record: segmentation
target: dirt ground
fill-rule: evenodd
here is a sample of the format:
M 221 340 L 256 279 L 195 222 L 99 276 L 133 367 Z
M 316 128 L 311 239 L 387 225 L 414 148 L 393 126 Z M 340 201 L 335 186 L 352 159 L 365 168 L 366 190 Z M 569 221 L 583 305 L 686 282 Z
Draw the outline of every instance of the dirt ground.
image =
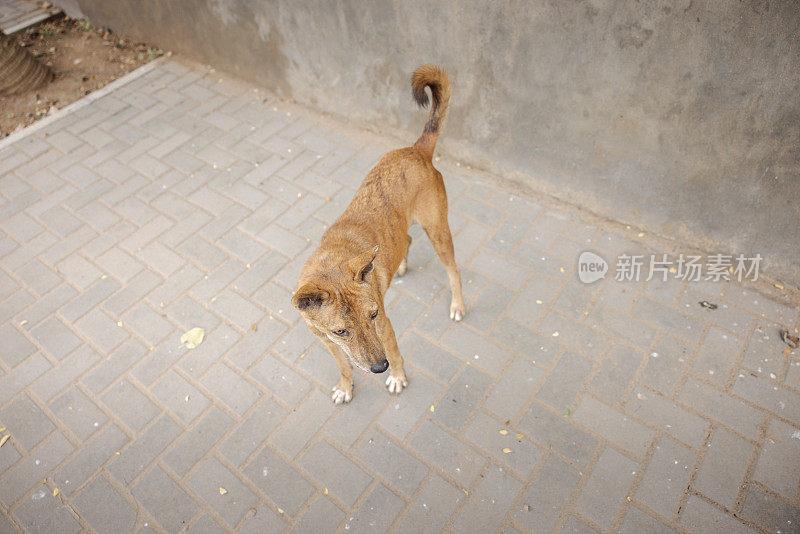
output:
M 0 139 L 40 119 L 104 86 L 141 65 L 163 55 L 160 49 L 139 43 L 133 43 L 102 29 L 93 27 L 89 22 L 60 17 L 33 26 L 14 35 L 17 41 L 41 61 L 50 66 L 56 76 L 51 83 L 35 91 L 11 96 L 0 97 Z

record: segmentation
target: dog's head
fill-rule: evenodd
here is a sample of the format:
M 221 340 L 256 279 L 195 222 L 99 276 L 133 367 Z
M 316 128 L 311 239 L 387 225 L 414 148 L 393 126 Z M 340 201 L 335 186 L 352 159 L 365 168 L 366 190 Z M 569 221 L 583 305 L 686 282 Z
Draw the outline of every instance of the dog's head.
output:
M 375 248 L 345 262 L 327 273 L 316 277 L 299 288 L 292 299 L 292 303 L 301 313 L 307 323 L 340 347 L 355 365 L 364 371 L 383 372 L 387 366 L 385 352 L 377 331 L 378 316 L 384 313 L 373 265 L 379 247 Z

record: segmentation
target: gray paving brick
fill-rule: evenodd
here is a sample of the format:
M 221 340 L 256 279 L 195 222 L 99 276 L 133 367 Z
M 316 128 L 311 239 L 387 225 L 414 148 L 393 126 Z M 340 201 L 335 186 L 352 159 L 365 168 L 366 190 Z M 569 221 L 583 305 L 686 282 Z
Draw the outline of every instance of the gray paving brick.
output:
M 406 437 L 421 417 L 426 416 L 429 412 L 429 408 L 441 394 L 442 387 L 421 374 L 409 374 L 409 392 L 413 391 L 413 395 L 402 394 L 393 398 L 389 406 L 378 419 L 378 424 L 389 433 L 402 440 Z
M 33 448 L 53 431 L 55 427 L 49 417 L 27 396 L 23 395 L 0 411 L 0 420 L 14 439 L 18 443 L 25 449 L 29 450 Z
M 36 485 L 41 483 L 42 479 L 59 465 L 74 449 L 67 439 L 60 433 L 54 433 L 40 446 L 34 454 L 25 458 L 10 470 L 5 472 L 3 477 L 0 481 L 0 500 L 9 507 L 27 492 Z
M 119 428 L 112 424 L 106 427 L 81 448 L 78 453 L 67 462 L 53 475 L 52 480 L 65 495 L 70 495 L 87 480 L 105 463 L 119 451 L 128 439 Z
M 90 311 L 93 308 L 99 305 L 116 292 L 121 286 L 117 281 L 110 277 L 106 277 L 96 281 L 91 287 L 78 294 L 74 299 L 59 310 L 60 315 L 69 322 L 73 323 Z
M 413 495 L 428 473 L 429 468 L 383 435 L 376 431 L 370 431 L 365 437 L 355 451 L 358 458 L 365 463 L 373 470 L 381 475 L 385 481 L 408 497 Z
M 792 500 L 796 493 L 800 479 L 800 440 L 797 428 L 778 420 L 772 419 L 767 430 L 767 435 L 754 472 L 752 476 L 768 488 L 782 495 L 788 500 Z
M 372 478 L 340 452 L 325 442 L 317 442 L 309 448 L 299 460 L 299 464 L 318 480 L 329 490 L 330 494 L 340 499 L 348 506 L 352 506 L 358 498 L 366 489 Z
M 405 506 L 404 501 L 382 485 L 377 485 L 359 508 L 354 511 L 352 516 L 345 524 L 345 529 L 350 532 L 367 532 L 384 531 L 388 529 Z
M 676 534 L 675 530 L 662 523 L 656 519 L 646 514 L 637 508 L 633 507 L 629 507 L 628 511 L 622 524 L 619 532 L 622 534 L 634 534 L 642 532 L 646 532 L 654 534 Z
M 788 504 L 774 496 L 763 492 L 755 486 L 750 485 L 747 492 L 741 514 L 744 518 L 754 522 L 763 529 L 772 532 L 788 532 L 795 529 L 800 521 L 800 508 Z
M 522 507 L 514 512 L 514 518 L 519 524 L 524 526 L 533 532 L 546 531 L 552 531 L 570 497 L 575 490 L 581 477 L 575 469 L 554 456 L 550 455 L 537 474 L 522 499 Z
M 236 289 L 246 295 L 251 296 L 274 276 L 286 263 L 286 259 L 282 256 L 274 252 L 270 252 L 260 260 L 250 266 L 240 278 L 236 281 Z
M 508 419 L 512 419 L 527 401 L 528 396 L 537 390 L 545 373 L 532 363 L 520 358 L 514 358 L 499 380 L 486 400 L 485 407 Z
M 49 408 L 66 427 L 81 440 L 85 442 L 108 420 L 106 414 L 78 388 L 73 386 L 68 389 L 51 403 Z
M 241 339 L 241 336 L 228 326 L 223 324 L 215 330 L 211 332 L 206 332 L 205 338 L 202 344 L 194 349 L 188 350 L 178 365 L 186 372 L 190 375 L 196 378 L 202 374 L 233 346 Z
M 486 461 L 469 446 L 454 437 L 430 421 L 425 421 L 415 432 L 408 444 L 411 448 L 417 452 L 430 463 L 436 466 L 452 477 L 459 483 L 465 486 L 469 486 L 471 482 L 480 472 Z
M 32 337 L 42 346 L 47 353 L 57 360 L 61 360 L 75 349 L 82 344 L 81 340 L 62 322 L 54 317 L 52 317 L 30 332 Z
M 121 317 L 123 324 L 135 332 L 151 346 L 157 345 L 174 332 L 176 328 L 161 314 L 166 315 L 162 310 L 159 314 L 145 304 L 139 304 L 130 310 Z M 178 338 L 179 338 L 176 332 L 174 337 Z
M 237 326 L 243 330 L 249 329 L 252 324 L 258 322 L 265 313 L 250 302 L 231 290 L 227 290 L 216 299 L 212 305 L 214 311 L 226 317 L 233 325 Z
M 597 396 L 610 403 L 621 403 L 638 368 L 645 357 L 633 349 L 620 345 L 613 344 L 609 352 L 602 361 L 596 374 L 589 385 L 589 390 Z
M 257 497 L 229 470 L 216 459 L 212 457 L 204 461 L 188 480 L 189 486 L 195 491 L 231 526 L 238 524 L 245 514 L 257 501 Z M 224 488 L 224 492 L 218 488 Z
M 398 531 L 402 531 L 426 533 L 437 533 L 442 531 L 450 515 L 466 496 L 463 491 L 453 486 L 435 474 L 430 480 L 424 491 L 420 494 L 408 510 L 398 527 Z
M 77 291 L 69 285 L 62 283 L 48 294 L 37 301 L 20 314 L 20 325 L 29 329 L 35 325 L 37 325 L 57 311 L 62 306 L 76 295 Z M 23 321 L 28 321 L 23 325 Z
M 168 277 L 183 266 L 185 262 L 182 258 L 173 252 L 158 241 L 154 241 L 142 249 L 137 255 L 141 259 L 150 267 L 163 276 Z
M 160 410 L 150 399 L 127 379 L 122 379 L 107 390 L 101 399 L 105 406 L 111 410 L 125 424 L 135 432 L 139 431 L 150 421 L 159 414 Z
M 536 333 L 532 330 L 511 319 L 505 318 L 500 320 L 494 328 L 493 338 L 499 343 L 510 347 L 533 363 L 543 367 L 550 367 L 563 348 L 552 341 L 552 337 L 548 339 Z
M 291 531 L 297 534 L 308 532 L 332 532 L 343 521 L 345 514 L 327 498 L 323 497 L 318 497 L 312 504 Z
M 389 405 L 392 399 L 383 386 L 383 381 L 376 384 L 374 380 L 370 380 L 366 383 L 359 384 L 355 389 L 353 400 L 346 406 L 356 408 L 352 410 L 337 410 L 328 423 L 325 432 L 348 450 L 378 415 Z M 338 380 L 330 380 L 328 385 L 338 383 Z
M 724 385 L 737 362 L 744 343 L 742 339 L 732 335 L 713 326 L 706 334 L 701 344 L 693 364 L 692 371 L 696 376 L 720 386 Z
M 127 283 L 136 275 L 142 271 L 143 267 L 138 261 L 134 260 L 131 256 L 117 248 L 112 248 L 103 254 L 97 257 L 96 261 L 102 268 L 122 281 Z
M 78 494 L 72 501 L 78 513 L 95 531 L 102 532 L 129 530 L 133 527 L 138 514 L 104 477 L 98 477 Z M 97 505 L 102 502 L 102 506 Z
M 186 424 L 188 425 L 208 407 L 210 402 L 206 396 L 184 378 L 174 371 L 170 371 L 151 388 L 152 393 L 174 414 Z
M 201 384 L 213 395 L 229 408 L 240 416 L 244 414 L 261 396 L 260 391 L 223 363 L 216 363 L 201 380 Z
M 4 349 L 0 353 L 0 357 L 5 364 L 9 367 L 15 367 L 38 349 L 21 333 L 12 324 L 6 324 L 0 327 L 0 339 L 3 339 Z
M 503 366 L 511 356 L 509 352 L 490 341 L 480 336 L 467 328 L 455 327 L 444 339 L 445 345 L 461 356 L 464 360 L 494 376 L 498 375 Z
M 642 457 L 653 436 L 653 432 L 624 414 L 609 407 L 596 400 L 586 396 L 573 414 L 572 419 L 593 430 L 615 444 L 634 455 Z
M 710 418 L 726 425 L 750 438 L 755 439 L 758 435 L 758 428 L 764 417 L 762 413 L 741 401 L 726 395 L 708 385 L 689 379 L 685 384 L 678 399 L 680 403 L 693 409 Z
M 641 420 L 660 427 L 669 434 L 686 444 L 693 447 L 699 448 L 709 429 L 709 424 L 704 420 L 689 412 L 667 399 L 637 386 L 625 408 Z
M 570 423 L 571 418 L 554 414 L 540 405 L 534 404 L 520 422 L 520 427 L 524 430 L 533 438 L 543 443 L 546 449 L 550 447 L 578 465 L 584 466 L 588 463 L 599 443 L 595 438 Z
M 646 298 L 642 298 L 634 305 L 633 314 L 641 320 L 669 333 L 692 343 L 696 343 L 699 339 L 702 332 L 702 323 L 696 319 L 681 312 L 657 302 Z
M 739 488 L 743 484 L 746 467 L 753 450 L 753 445 L 725 430 L 720 428 L 715 428 L 706 453 L 696 477 L 693 485 L 696 490 L 726 507 L 730 508 L 734 505 Z
M 633 482 L 635 474 L 638 468 L 638 464 L 611 448 L 606 448 L 601 455 L 593 469 L 575 504 L 576 509 L 589 519 L 605 528 L 609 528 L 620 506 L 625 502 L 629 489 Z
M 53 289 L 61 282 L 61 278 L 49 268 L 39 261 L 35 259 L 20 269 L 16 273 L 20 280 L 38 294 L 43 295 Z
M 289 463 L 268 448 L 264 448 L 255 458 L 246 465 L 242 472 L 247 478 L 276 504 L 288 514 L 293 515 L 301 508 L 314 492 L 314 487 Z
M 655 349 L 650 354 L 640 378 L 641 382 L 661 392 L 670 397 L 680 378 L 683 369 L 690 360 L 693 351 L 692 347 L 677 338 L 667 335 L 662 335 L 655 344 Z
M 51 496 L 49 487 L 44 485 L 37 491 L 37 495 L 45 494 L 42 498 L 26 500 L 17 507 L 14 512 L 23 528 L 28 532 L 35 533 L 61 532 L 66 533 L 77 533 L 82 531 L 81 526 L 70 513 L 69 509 L 59 498 Z
M 693 532 L 728 532 L 738 534 L 748 534 L 754 532 L 750 528 L 699 497 L 694 495 L 690 495 L 685 507 L 684 507 L 680 516 L 680 523 Z
M 165 456 L 164 461 L 167 466 L 180 476 L 184 476 L 223 436 L 234 422 L 231 418 L 215 407 L 212 407 L 198 422 L 192 429 L 186 432 L 176 441 Z
M 23 389 L 27 385 L 46 372 L 51 366 L 48 360 L 39 353 L 29 357 L 15 368 L 0 379 L 0 405 L 4 404 Z
M 274 428 L 284 419 L 287 414 L 286 410 L 270 399 L 265 397 L 251 413 L 219 447 L 220 453 L 232 463 L 239 466 L 263 443 Z
M 282 336 L 286 331 L 286 326 L 282 323 L 269 317 L 258 323 L 258 329 L 254 332 L 251 330 L 244 335 L 241 340 L 228 354 L 229 361 L 241 369 L 247 369 L 263 355 L 269 346 L 273 346 L 276 340 Z
M 471 366 L 467 366 L 455 380 L 437 404 L 437 408 L 432 417 L 451 429 L 456 430 L 460 428 L 472 412 L 479 405 L 492 381 L 487 376 Z
M 137 340 L 129 340 L 117 349 L 111 354 L 103 357 L 101 363 L 85 376 L 81 378 L 81 382 L 90 390 L 96 394 L 104 390 L 135 363 L 143 358 L 148 352 L 147 348 L 143 347 Z
M 536 275 L 528 281 L 527 285 L 522 290 L 517 292 L 516 298 L 509 308 L 508 313 L 515 319 L 527 325 L 530 325 L 537 321 L 545 312 L 546 305 L 554 301 L 561 287 L 561 284 L 550 278 L 540 275 Z
M 733 393 L 753 403 L 758 406 L 775 414 L 790 420 L 800 426 L 800 395 L 790 389 L 775 385 L 772 380 L 752 375 L 748 373 L 739 373 L 733 388 Z
M 158 522 L 164 529 L 170 532 L 177 532 L 186 526 L 196 513 L 198 505 L 186 494 L 185 490 L 173 481 L 160 467 L 156 466 L 152 470 L 145 474 L 132 490 L 132 494 L 136 499 Z
M 538 447 L 512 428 L 480 412 L 464 431 L 463 437 L 473 444 L 487 456 L 492 457 L 498 462 L 519 475 L 524 479 L 528 479 L 532 473 L 542 453 Z
M 122 485 L 127 486 L 145 469 L 181 434 L 181 429 L 168 416 L 162 416 L 151 426 L 143 432 L 110 463 L 108 470 Z
M 286 365 L 273 355 L 268 354 L 247 373 L 265 387 L 277 398 L 281 399 L 291 405 L 297 405 L 305 396 L 309 390 L 308 381 Z
M 536 398 L 548 405 L 565 414 L 573 403 L 584 382 L 591 372 L 592 364 L 586 360 L 567 351 L 559 360 L 537 393 Z
M 464 512 L 460 514 L 454 525 L 457 530 L 464 531 L 470 530 L 485 531 L 495 531 L 509 510 L 509 503 L 513 502 L 523 485 L 505 472 L 503 468 L 491 466 L 475 491 L 469 497 Z
M 334 411 L 334 405 L 328 396 L 314 389 L 303 403 L 294 409 L 293 413 L 287 418 L 281 428 L 276 431 L 270 439 L 277 449 L 292 458 L 296 457 L 309 440 L 324 424 Z
M 605 350 L 609 342 L 609 338 L 605 334 L 601 334 L 582 324 L 577 323 L 556 313 L 552 312 L 546 315 L 539 325 L 537 330 L 546 338 L 557 338 L 556 341 L 577 353 L 593 359 L 598 358 Z
M 664 437 L 657 442 L 655 451 L 652 458 L 645 468 L 645 472 L 639 487 L 635 495 L 635 499 L 643 503 L 664 517 L 671 518 L 679 509 L 679 502 L 687 490 L 689 481 L 696 459 L 696 454 L 685 447 L 668 438 Z

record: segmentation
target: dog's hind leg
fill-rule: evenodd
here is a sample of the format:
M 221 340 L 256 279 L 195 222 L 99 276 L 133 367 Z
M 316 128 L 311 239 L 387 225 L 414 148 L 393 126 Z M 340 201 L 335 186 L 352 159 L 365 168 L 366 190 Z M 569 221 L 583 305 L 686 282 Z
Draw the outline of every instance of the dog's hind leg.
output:
M 353 378 L 352 365 L 348 357 L 341 348 L 330 340 L 324 339 L 324 341 L 329 350 L 336 360 L 340 373 L 340 380 L 338 384 L 333 387 L 331 397 L 335 404 L 347 403 L 352 399 L 353 393 Z
M 428 206 L 435 205 L 434 209 L 420 210 L 417 216 L 419 223 L 423 227 L 447 273 L 452 296 L 450 310 L 450 318 L 460 322 L 467 312 L 463 300 L 460 271 L 455 260 L 452 238 L 447 220 L 447 200 L 442 191 L 442 195 L 437 195 L 438 198 L 430 199 Z
M 401 277 L 406 274 L 407 270 L 407 261 L 409 249 L 412 242 L 412 239 L 410 235 L 407 235 L 407 243 L 405 253 L 403 259 L 400 264 L 397 271 L 397 275 Z

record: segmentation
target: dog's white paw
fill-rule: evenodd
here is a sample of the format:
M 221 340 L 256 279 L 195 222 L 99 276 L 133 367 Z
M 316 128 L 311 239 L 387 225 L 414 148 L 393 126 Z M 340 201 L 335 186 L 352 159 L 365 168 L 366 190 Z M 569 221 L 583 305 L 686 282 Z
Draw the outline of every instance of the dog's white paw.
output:
M 407 271 L 407 260 L 408 259 L 404 258 L 399 266 L 397 270 L 397 277 L 401 277 L 405 275 Z
M 407 387 L 408 383 L 407 379 L 403 376 L 394 376 L 390 374 L 386 381 L 386 386 L 390 393 L 398 394 L 402 392 L 405 387 Z
M 464 304 L 460 303 L 452 302 L 450 309 L 450 319 L 458 322 L 462 320 L 466 313 Z
M 349 391 L 341 389 L 338 385 L 332 389 L 332 393 L 331 397 L 334 403 L 337 404 L 348 403 L 352 398 L 352 393 Z

